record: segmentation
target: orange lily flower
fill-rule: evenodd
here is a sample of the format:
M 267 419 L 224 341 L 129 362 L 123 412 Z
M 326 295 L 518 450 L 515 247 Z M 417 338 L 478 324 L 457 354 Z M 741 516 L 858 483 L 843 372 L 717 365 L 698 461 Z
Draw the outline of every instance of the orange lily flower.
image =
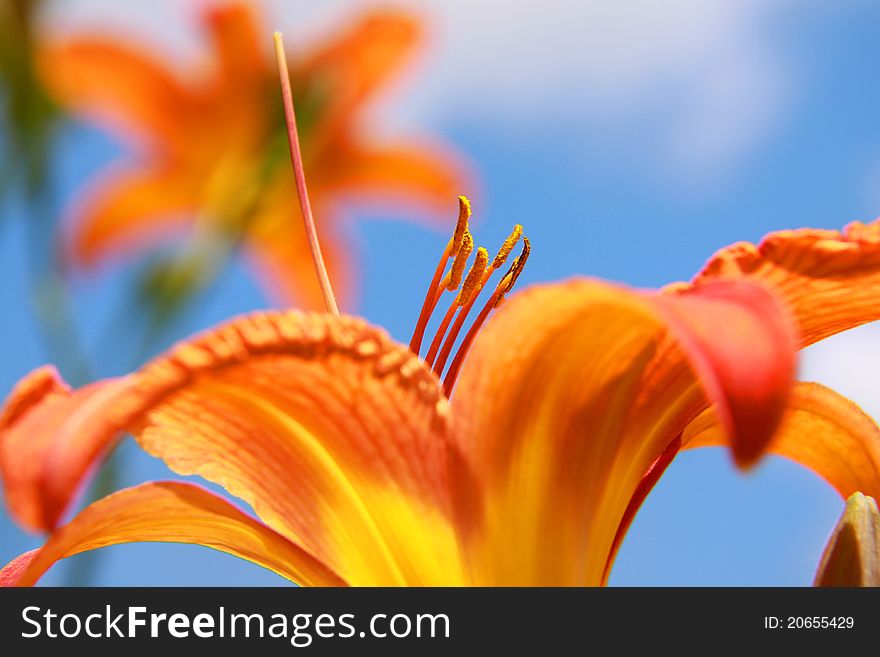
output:
M 646 293 L 588 278 L 537 286 L 511 297 L 478 332 L 455 377 L 443 384 L 430 363 L 359 318 L 278 310 L 241 317 L 184 343 L 132 374 L 70 391 L 48 367 L 27 376 L 10 396 L 0 422 L 0 461 L 9 509 L 26 528 L 53 531 L 44 547 L 24 555 L 0 572 L 6 584 L 33 584 L 57 559 L 106 545 L 135 541 L 170 541 L 202 544 L 249 559 L 301 584 L 604 584 L 616 550 L 639 504 L 679 449 L 726 443 L 739 464 L 747 466 L 768 451 L 799 461 L 826 479 L 845 497 L 859 489 L 876 497 L 880 490 L 880 430 L 855 404 L 814 383 L 792 383 L 795 348 L 880 316 L 880 223 L 850 225 L 845 231 L 805 230 L 772 233 L 758 246 L 738 244 L 719 252 L 693 282 Z M 131 431 L 144 449 L 183 475 L 199 474 L 252 505 L 260 521 L 192 483 L 148 483 L 118 492 L 91 505 L 64 526 L 56 527 L 85 474 L 121 431 Z M 510 285 L 508 274 L 485 304 L 492 311 Z M 473 271 L 492 273 L 492 264 L 483 254 Z M 442 292 L 433 284 L 425 306 L 430 308 Z
M 116 165 L 99 178 L 77 206 L 68 256 L 74 264 L 89 266 L 108 257 L 141 250 L 188 227 L 193 233 L 193 245 L 206 245 L 203 251 L 214 255 L 219 243 L 242 244 L 269 289 L 284 302 L 296 302 L 304 307 L 319 307 L 321 298 L 306 256 L 306 241 L 289 170 L 284 164 L 285 134 L 272 58 L 263 50 L 259 18 L 250 5 L 231 3 L 214 7 L 203 15 L 214 68 L 190 70 L 186 81 L 152 55 L 101 35 L 50 40 L 41 47 L 42 76 L 61 105 L 109 126 L 134 147 L 137 163 Z M 364 128 L 364 113 L 374 96 L 400 71 L 422 41 L 422 28 L 412 16 L 392 11 L 373 11 L 310 52 L 291 57 L 306 161 L 328 267 L 336 289 L 349 298 L 352 251 L 339 212 L 345 199 L 413 201 L 435 211 L 453 195 L 460 182 L 462 166 L 446 149 L 427 141 L 394 143 L 377 142 Z
M 38 368 L 19 383 L 0 414 L 0 470 L 10 511 L 24 527 L 52 532 L 43 547 L 24 554 L 0 570 L 0 585 L 31 585 L 58 559 L 99 547 L 136 541 L 194 542 L 250 560 L 303 585 L 604 585 L 619 546 L 640 504 L 680 449 L 726 444 L 740 467 L 748 467 L 769 451 L 797 460 L 827 479 L 843 495 L 880 492 L 880 428 L 851 402 L 820 385 L 794 382 L 796 349 L 880 316 L 880 222 L 851 225 L 842 232 L 804 229 L 771 234 L 758 246 L 741 243 L 720 251 L 693 281 L 646 292 L 587 278 L 533 287 L 504 301 L 526 264 L 531 245 L 517 225 L 494 258 L 474 244 L 468 225 L 471 204 L 461 197 L 458 223 L 431 280 L 409 347 L 361 319 L 336 313 L 308 205 L 288 78 L 279 57 L 295 177 L 327 313 L 265 312 L 241 317 L 183 343 L 132 374 L 70 390 L 51 367 Z M 200 475 L 250 504 L 259 520 L 197 485 L 177 482 L 146 483 L 114 493 L 82 510 L 66 525 L 59 522 L 94 464 L 124 430 L 179 475 Z M 422 359 L 424 327 L 448 291 L 453 299 Z M 520 241 L 523 249 L 493 289 L 487 284 Z M 493 290 L 459 343 L 464 325 L 482 292 Z

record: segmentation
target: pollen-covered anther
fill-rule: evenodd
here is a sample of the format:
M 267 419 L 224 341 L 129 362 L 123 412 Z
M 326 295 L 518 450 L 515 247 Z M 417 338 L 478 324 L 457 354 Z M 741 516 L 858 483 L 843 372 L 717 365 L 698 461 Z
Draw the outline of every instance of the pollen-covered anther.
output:
M 442 254 L 431 281 L 410 342 L 410 348 L 413 353 L 419 354 L 425 329 L 430 318 L 444 289 L 448 286 L 452 276 L 451 270 L 449 274 L 449 281 L 444 278 L 446 267 L 450 258 L 455 258 L 461 249 L 464 237 L 468 232 L 468 222 L 471 215 L 471 208 L 469 200 L 464 196 L 458 196 L 459 214 L 455 230 Z
M 460 293 L 456 301 L 457 305 L 460 307 L 466 306 L 481 290 L 483 277 L 488 264 L 488 251 L 483 247 L 478 247 L 474 262 L 464 282 Z
M 465 267 L 470 256 L 474 248 L 474 242 L 470 231 L 466 229 L 462 242 L 453 262 L 446 288 L 449 292 L 457 289 L 461 283 Z
M 468 232 L 469 220 L 471 216 L 471 206 L 468 198 L 462 195 L 458 197 L 459 205 L 459 214 L 452 240 L 451 253 L 456 254 L 461 247 L 465 234 Z
M 530 254 L 530 242 L 528 238 L 523 235 L 523 246 L 520 255 L 515 258 L 508 271 L 501 280 L 496 290 L 497 298 L 494 304 L 496 308 L 503 303 L 504 297 L 513 287 L 524 268 Z
M 510 253 L 517 243 L 522 235 L 523 229 L 520 224 L 516 224 L 510 234 L 505 240 L 499 250 L 492 264 L 492 268 L 497 270 L 505 263 Z
M 443 384 L 445 395 L 449 396 L 455 383 L 463 361 L 489 314 L 503 302 L 504 295 L 511 290 L 522 271 L 530 253 L 530 241 L 523 235 L 523 246 L 520 255 L 515 259 L 510 268 L 496 287 L 492 295 L 488 300 L 465 336 L 446 374 Z M 440 368 L 435 364 L 434 371 L 440 376 Z

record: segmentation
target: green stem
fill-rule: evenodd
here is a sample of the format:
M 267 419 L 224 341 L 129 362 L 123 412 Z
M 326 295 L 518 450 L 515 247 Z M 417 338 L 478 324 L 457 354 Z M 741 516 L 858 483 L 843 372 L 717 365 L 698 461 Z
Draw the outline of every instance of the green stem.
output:
M 66 379 L 73 385 L 82 385 L 93 379 L 91 368 L 80 341 L 74 318 L 66 284 L 59 269 L 55 235 L 55 204 L 49 189 L 51 184 L 45 183 L 39 187 L 44 191 L 28 193 L 26 201 L 27 210 L 25 219 L 28 245 L 27 251 L 28 257 L 31 308 L 36 319 L 41 341 L 47 358 L 58 366 Z

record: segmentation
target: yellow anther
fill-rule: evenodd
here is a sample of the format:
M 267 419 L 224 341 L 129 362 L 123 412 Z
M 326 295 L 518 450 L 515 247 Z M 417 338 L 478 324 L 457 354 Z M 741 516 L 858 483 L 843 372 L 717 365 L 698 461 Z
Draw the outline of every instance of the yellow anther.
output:
M 464 282 L 460 293 L 456 301 L 459 306 L 464 306 L 468 304 L 472 296 L 479 293 L 482 279 L 488 263 L 488 253 L 485 248 L 479 247 L 476 253 L 475 260 Z
M 499 269 L 506 261 L 510 253 L 521 237 L 523 229 L 520 224 L 516 224 L 510 234 L 505 240 L 499 250 L 492 264 L 493 269 Z
M 515 258 L 509 270 L 504 276 L 499 284 L 497 289 L 501 291 L 494 305 L 497 308 L 503 301 L 504 297 L 514 286 L 523 269 L 530 254 L 530 242 L 528 238 L 523 235 L 523 246 L 520 255 Z
M 456 226 L 452 240 L 452 245 L 450 251 L 451 254 L 456 254 L 459 250 L 468 228 L 468 222 L 471 215 L 471 210 L 470 201 L 464 196 L 458 196 L 459 206 L 459 214 Z
M 515 260 L 511 267 L 512 278 L 504 292 L 509 292 L 516 282 L 523 270 L 530 255 L 530 240 L 525 236 L 523 236 L 523 246 L 520 255 Z
M 449 291 L 455 291 L 461 283 L 465 267 L 468 259 L 474 248 L 474 243 L 473 238 L 470 232 L 466 229 L 460 248 L 455 256 L 446 288 Z

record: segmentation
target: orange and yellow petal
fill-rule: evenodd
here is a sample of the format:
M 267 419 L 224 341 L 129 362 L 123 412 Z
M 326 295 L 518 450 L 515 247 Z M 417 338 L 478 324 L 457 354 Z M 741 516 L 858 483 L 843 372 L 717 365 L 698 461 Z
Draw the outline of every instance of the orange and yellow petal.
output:
M 875 499 L 856 491 L 847 501 L 846 507 L 827 544 L 820 562 L 814 582 L 814 586 L 823 587 L 880 587 L 880 514 Z
M 601 582 L 603 586 L 607 584 L 608 578 L 620 547 L 636 515 L 647 497 L 681 449 L 681 438 L 676 438 L 655 460 L 649 467 L 631 497 L 627 507 L 618 526 L 617 531 L 606 561 L 606 565 Z
M 72 112 L 88 116 L 115 129 L 126 137 L 131 137 L 151 150 L 174 152 L 180 142 L 186 139 L 186 128 L 193 118 L 193 98 L 182 82 L 169 72 L 168 68 L 147 51 L 135 50 L 101 36 L 80 35 L 74 38 L 48 39 L 41 44 L 38 52 L 41 77 L 50 92 L 60 104 Z
M 696 283 L 723 278 L 747 278 L 761 281 L 775 289 L 792 309 L 799 325 L 801 345 L 805 346 L 839 332 L 880 318 L 880 219 L 867 224 L 854 222 L 841 231 L 810 229 L 788 230 L 768 234 L 757 246 L 743 241 L 718 251 L 695 278 Z
M 405 346 L 394 343 L 382 332 L 354 318 L 272 312 L 242 317 L 183 344 L 125 379 L 137 393 L 121 398 L 126 403 L 138 404 L 125 426 L 148 452 L 163 459 L 176 473 L 200 475 L 219 484 L 251 505 L 265 523 L 318 558 L 351 584 L 460 583 L 463 579 L 449 498 L 446 463 L 449 455 L 447 404 L 437 379 Z M 85 430 L 118 412 L 120 399 L 111 403 L 90 405 L 87 416 L 66 407 L 32 404 L 29 414 L 45 416 L 53 434 L 62 436 L 70 424 L 79 422 Z
M 852 401 L 817 383 L 797 383 L 790 397 L 786 414 L 768 449 L 772 453 L 788 458 L 812 470 L 836 489 L 845 500 L 857 491 L 880 498 L 880 429 L 874 421 Z M 682 435 L 683 449 L 727 444 L 727 439 L 719 428 L 713 413 L 709 409 L 693 422 Z
M 327 563 L 351 584 L 453 583 L 461 576 L 448 499 L 446 401 L 435 378 L 409 350 L 357 319 L 295 313 L 268 313 L 242 318 L 188 343 L 146 368 L 142 375 L 170 388 L 160 404 L 149 411 L 136 435 L 142 446 L 181 474 L 198 474 L 218 483 L 249 503 L 265 522 Z
M 196 485 L 176 482 L 153 482 L 119 491 L 92 504 L 77 515 L 71 522 L 55 531 L 41 548 L 24 554 L 0 570 L 0 586 L 32 586 L 57 561 L 83 552 L 113 545 L 137 542 L 165 542 L 198 544 L 251 561 L 302 585 L 342 586 L 346 583 L 323 564 L 270 528 L 247 515 L 220 497 Z
M 111 255 L 118 256 L 130 250 L 141 250 L 154 241 L 162 239 L 192 221 L 199 205 L 202 187 L 200 182 L 192 178 L 188 171 L 172 167 L 153 169 L 123 169 L 107 172 L 95 182 L 80 201 L 71 230 L 68 249 L 70 258 L 77 264 L 90 265 Z
M 752 455 L 756 440 L 767 441 L 778 424 L 793 377 L 795 345 L 786 312 L 764 288 L 749 283 L 708 285 L 678 297 L 664 297 L 590 280 L 578 280 L 563 284 L 535 287 L 510 299 L 480 333 L 464 366 L 452 398 L 456 433 L 468 465 L 486 488 L 484 509 L 475 508 L 470 535 L 465 539 L 478 581 L 491 584 L 601 584 L 620 527 L 645 475 L 676 437 L 668 432 L 691 409 L 694 390 L 703 404 L 710 401 L 725 414 L 733 444 L 744 445 L 745 454 Z M 666 381 L 676 393 L 662 409 L 643 405 L 643 384 L 655 374 L 654 366 L 660 357 L 673 364 L 672 371 L 683 365 L 686 378 Z

